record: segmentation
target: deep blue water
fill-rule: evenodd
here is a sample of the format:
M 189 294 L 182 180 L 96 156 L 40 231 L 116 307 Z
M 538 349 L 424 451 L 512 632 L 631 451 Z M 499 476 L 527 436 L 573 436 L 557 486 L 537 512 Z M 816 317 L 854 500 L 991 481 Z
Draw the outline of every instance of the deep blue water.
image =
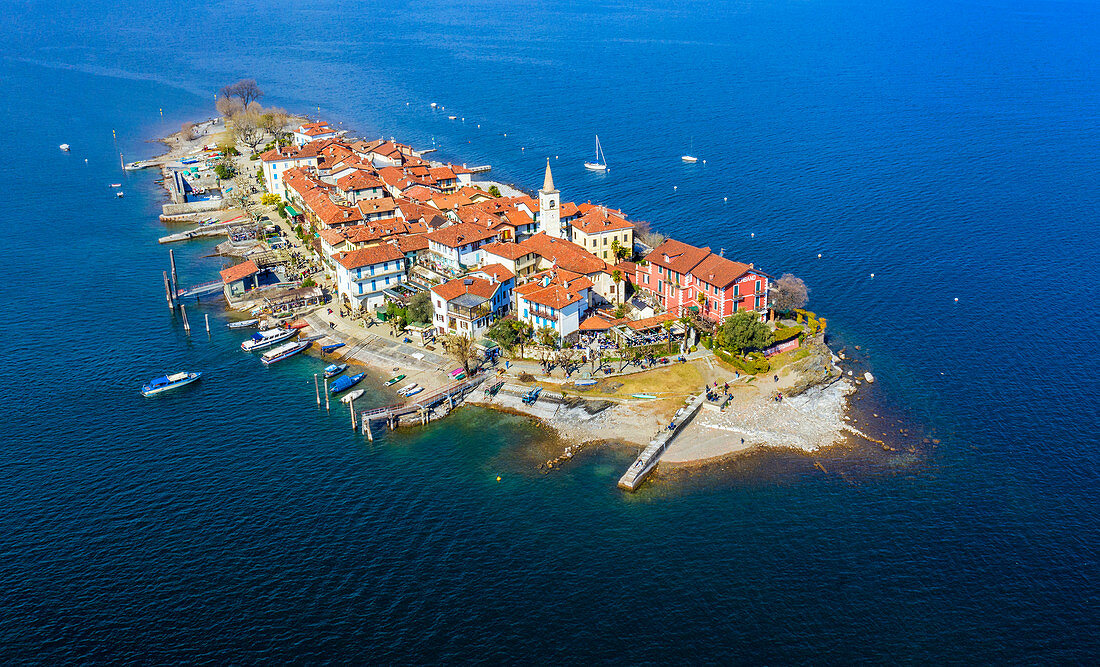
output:
M 26 3 L 6 7 L 0 42 L 6 158 L 0 164 L 4 228 L 0 269 L 7 343 L 0 352 L 4 465 L 0 467 L 0 657 L 14 661 L 260 661 L 593 660 L 744 662 L 1089 662 L 1098 652 L 1096 333 L 1100 131 L 1100 8 L 1094 3 L 1033 0 L 904 3 L 861 0 L 624 3 L 424 2 L 378 7 L 342 2 L 105 3 Z M 913 455 L 838 462 L 845 477 L 777 456 L 623 495 L 613 487 L 631 455 L 602 449 L 555 476 L 533 471 L 545 434 L 519 418 L 473 409 L 423 431 L 402 431 L 371 446 L 349 430 L 346 413 L 317 411 L 311 383 L 319 362 L 301 357 L 268 369 L 239 351 L 216 305 L 193 309 L 191 337 L 164 304 L 159 273 L 168 266 L 158 215 L 162 196 L 150 173 L 120 173 L 117 150 L 132 160 L 158 152 L 147 140 L 212 112 L 213 91 L 243 75 L 257 78 L 272 103 L 316 114 L 366 135 L 396 136 L 460 162 L 493 164 L 495 178 L 537 188 L 548 155 L 564 198 L 607 202 L 681 239 L 805 279 L 838 347 L 845 344 L 879 379 L 862 403 L 940 441 Z M 158 371 L 204 369 L 204 382 L 176 395 L 144 400 L 136 387 Z M 176 247 L 185 283 L 210 279 L 222 263 L 204 257 L 212 243 Z M 612 169 L 604 176 L 581 168 L 598 131 Z M 689 145 L 707 164 L 681 164 Z M 121 180 L 127 197 L 116 199 L 106 184 Z

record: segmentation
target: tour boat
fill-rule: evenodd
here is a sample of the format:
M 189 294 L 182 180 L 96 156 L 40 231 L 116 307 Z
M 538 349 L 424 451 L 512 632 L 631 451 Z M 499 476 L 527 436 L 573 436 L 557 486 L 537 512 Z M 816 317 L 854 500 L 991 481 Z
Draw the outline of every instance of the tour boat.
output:
M 595 162 L 585 162 L 584 164 L 585 168 L 595 171 L 607 171 L 606 157 L 603 154 L 602 147 L 599 140 L 598 135 L 596 135 L 595 142 L 596 151 Z
M 165 391 L 177 388 L 191 383 L 199 379 L 203 373 L 199 372 L 181 372 L 170 375 L 166 375 L 155 378 L 143 386 L 141 391 L 144 396 L 150 396 Z
M 323 372 L 325 378 L 330 378 L 340 374 L 347 369 L 348 365 L 346 364 L 333 364 L 326 367 Z
M 397 393 L 404 396 L 409 396 L 415 389 L 419 387 L 418 383 L 413 382 L 401 388 Z
M 308 327 L 310 324 L 303 319 L 298 319 L 288 324 L 288 328 L 293 329 L 302 329 Z
M 245 320 L 227 323 L 227 327 L 232 329 L 245 328 L 256 326 L 260 321 L 257 319 L 249 319 Z
M 70 147 L 68 143 L 64 143 L 59 146 L 60 150 L 66 152 L 70 151 Z
M 578 387 L 590 387 L 596 385 L 599 381 L 595 379 L 579 379 L 575 380 L 573 384 Z
M 249 352 L 267 348 L 289 339 L 298 334 L 298 330 L 288 330 L 279 328 L 275 328 L 255 333 L 247 340 L 241 343 L 242 350 Z
M 358 399 L 365 394 L 365 390 L 360 389 L 351 392 L 340 398 L 340 402 L 345 404 L 349 404 L 353 401 Z
M 404 379 L 406 376 L 405 374 L 401 374 L 391 378 L 384 383 L 384 386 L 391 386 Z
M 341 376 L 331 385 L 329 390 L 332 395 L 349 389 L 359 383 L 365 376 L 365 374 L 362 373 L 351 376 Z
M 301 352 L 312 345 L 312 341 L 294 341 L 286 344 L 262 354 L 261 360 L 266 366 L 284 360 Z
M 414 387 L 404 394 L 405 397 L 411 397 L 425 390 L 424 388 L 419 386 Z

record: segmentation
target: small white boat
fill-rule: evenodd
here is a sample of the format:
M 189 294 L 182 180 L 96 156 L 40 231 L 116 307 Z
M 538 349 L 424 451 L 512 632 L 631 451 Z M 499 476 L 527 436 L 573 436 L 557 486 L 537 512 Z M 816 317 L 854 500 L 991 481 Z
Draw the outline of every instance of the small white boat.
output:
M 117 188 L 121 187 L 121 183 L 112 183 L 108 185 L 111 188 Z
M 114 194 L 116 194 L 116 197 L 120 198 L 124 197 L 124 192 L 122 191 L 118 191 Z
M 249 339 L 242 342 L 241 346 L 242 350 L 249 352 L 267 348 L 284 341 L 298 334 L 298 330 L 289 330 L 277 328 L 258 332 L 253 334 Z
M 253 327 L 257 325 L 259 320 L 254 318 L 245 320 L 227 323 L 227 328 L 233 329 Z
M 455 115 L 451 115 L 447 117 L 449 118 L 447 119 L 451 120 L 455 120 L 457 117 Z
M 607 169 L 606 158 L 603 153 L 602 147 L 599 140 L 598 135 L 596 135 L 595 142 L 596 153 L 595 162 L 585 162 L 584 165 L 586 169 L 597 171 L 606 171 Z
M 70 145 L 66 143 L 64 143 L 59 146 L 60 150 L 66 152 L 70 151 Z
M 431 108 L 435 108 L 438 106 L 436 102 L 433 102 L 430 104 Z
M 690 155 L 684 155 L 680 157 L 684 163 L 696 163 L 698 160 L 698 158 Z
M 405 397 L 411 397 L 425 390 L 423 389 L 425 388 L 417 386 L 415 387 L 405 394 Z
M 596 385 L 599 381 L 595 379 L 579 379 L 575 380 L 573 384 L 578 387 L 590 387 Z
M 348 404 L 352 401 L 357 400 L 365 394 L 365 390 L 359 389 L 351 392 L 340 398 L 340 403 Z
M 397 393 L 404 396 L 409 396 L 415 390 L 419 387 L 418 383 L 413 382 L 402 387 Z
M 312 345 L 312 341 L 294 341 L 269 351 L 263 354 L 261 358 L 262 363 L 266 365 L 270 365 L 288 358 L 301 352 Z

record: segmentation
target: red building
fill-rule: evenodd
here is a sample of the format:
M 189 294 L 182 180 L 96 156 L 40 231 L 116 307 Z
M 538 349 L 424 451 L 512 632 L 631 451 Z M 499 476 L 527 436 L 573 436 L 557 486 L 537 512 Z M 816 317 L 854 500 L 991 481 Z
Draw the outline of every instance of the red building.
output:
M 751 265 L 729 260 L 712 253 L 709 248 L 699 248 L 671 239 L 665 241 L 646 257 L 646 264 L 636 266 L 634 285 L 637 289 L 647 292 L 664 311 L 680 316 L 690 309 L 713 321 L 721 321 L 739 310 L 766 311 L 770 283 L 769 276 Z

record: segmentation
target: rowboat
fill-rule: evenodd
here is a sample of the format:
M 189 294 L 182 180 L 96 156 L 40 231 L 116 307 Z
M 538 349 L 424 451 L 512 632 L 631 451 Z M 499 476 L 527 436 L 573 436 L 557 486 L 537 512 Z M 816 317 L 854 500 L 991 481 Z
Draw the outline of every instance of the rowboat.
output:
M 404 394 L 407 398 L 415 395 L 425 390 L 423 387 L 418 386 L 413 388 Z
M 186 385 L 198 380 L 202 374 L 201 372 L 181 372 L 170 375 L 161 376 L 153 379 L 142 387 L 141 391 L 144 396 L 149 396 Z
M 365 390 L 360 389 L 350 392 L 339 399 L 341 403 L 348 404 L 364 395 Z
M 303 319 L 295 320 L 287 325 L 289 329 L 303 329 L 309 326 L 308 322 Z
M 384 383 L 384 386 L 391 386 L 404 379 L 406 376 L 405 374 L 401 374 L 391 378 Z
M 313 344 L 309 341 L 297 341 L 288 343 L 263 354 L 260 360 L 266 365 L 270 365 L 288 358 L 303 351 Z
M 347 369 L 348 365 L 346 364 L 334 364 L 326 367 L 323 372 L 325 378 L 330 378 L 340 374 Z
M 345 345 L 345 343 L 341 342 L 340 343 L 336 343 L 322 346 L 321 349 L 322 353 L 328 353 L 333 351 Z
M 227 327 L 231 329 L 235 329 L 252 327 L 257 325 L 259 321 L 258 319 L 248 319 L 240 321 L 227 323 Z
M 579 379 L 575 380 L 573 384 L 578 387 L 590 387 L 596 385 L 599 381 L 595 379 Z
M 655 399 L 657 396 L 650 394 L 639 393 L 638 394 L 634 394 L 630 395 L 634 398 L 643 399 Z
M 289 339 L 297 335 L 299 331 L 275 328 L 255 333 L 247 340 L 243 341 L 241 345 L 242 350 L 249 352 L 267 348 Z
M 413 382 L 401 388 L 397 393 L 404 396 L 409 396 L 413 390 L 419 387 L 418 383 Z
M 329 390 L 332 395 L 349 389 L 359 383 L 366 375 L 362 373 L 350 376 L 345 375 L 340 377 L 331 385 Z

